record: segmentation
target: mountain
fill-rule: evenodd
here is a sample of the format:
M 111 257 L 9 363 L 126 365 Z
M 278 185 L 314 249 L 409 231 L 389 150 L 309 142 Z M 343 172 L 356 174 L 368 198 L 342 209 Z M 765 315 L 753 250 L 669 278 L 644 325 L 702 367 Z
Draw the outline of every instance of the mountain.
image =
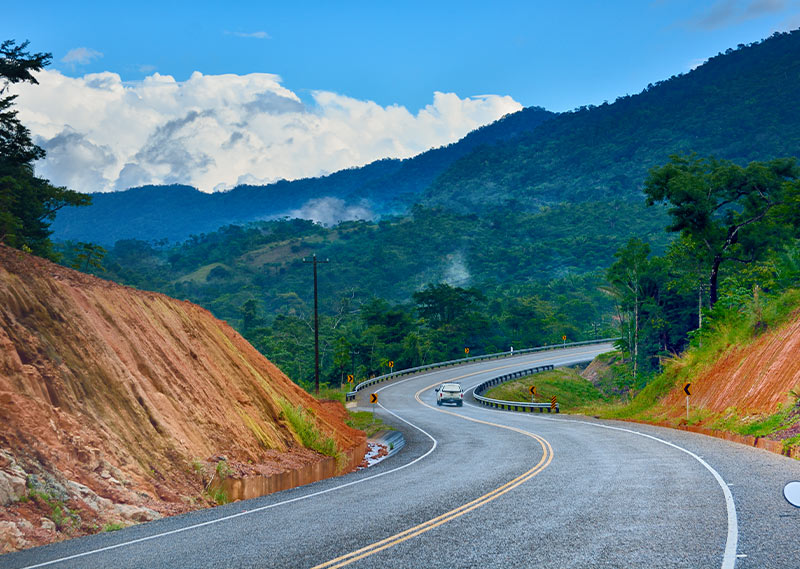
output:
M 139 291 L 86 275 L 0 245 L 0 464 L 0 537 L 16 536 L 14 543 L 0 541 L 2 549 L 25 547 L 29 539 L 39 543 L 98 531 L 103 524 L 129 524 L 210 504 L 204 489 L 215 478 L 267 475 L 307 466 L 321 471 L 329 459 L 301 445 L 300 428 L 286 415 L 300 407 L 309 426 L 338 449 L 334 468 L 351 469 L 364 458 L 365 434 L 344 425 L 342 405 L 320 403 L 303 391 L 226 324 L 198 306 L 155 293 Z M 54 522 L 48 531 L 39 531 L 42 515 Z M 303 481 L 302 471 L 292 478 Z
M 193 235 L 211 232 L 225 225 L 277 218 L 287 215 L 294 217 L 310 217 L 332 223 L 355 217 L 365 218 L 406 211 L 416 197 L 442 172 L 455 161 L 482 145 L 495 144 L 529 131 L 556 115 L 541 108 L 531 107 L 507 116 L 470 133 L 457 143 L 425 152 L 415 157 L 403 160 L 380 160 L 359 168 L 348 169 L 323 177 L 279 182 L 266 186 L 240 186 L 229 191 L 207 194 L 185 185 L 148 186 L 117 192 L 92 194 L 93 204 L 88 207 L 62 209 L 52 226 L 54 239 L 93 242 L 106 245 L 125 239 L 182 241 Z
M 62 209 L 53 226 L 55 238 L 111 244 L 122 238 L 180 240 L 230 224 L 290 215 L 328 221 L 404 213 L 415 202 L 465 213 L 479 213 L 498 206 L 535 211 L 543 205 L 618 200 L 641 201 L 641 186 L 650 167 L 665 163 L 670 154 L 695 152 L 740 162 L 800 155 L 800 118 L 795 101 L 800 100 L 800 31 L 777 33 L 762 42 L 727 50 L 690 72 L 649 86 L 637 95 L 621 97 L 614 102 L 556 115 L 539 108 L 527 108 L 469 134 L 457 143 L 405 160 L 384 160 L 321 178 L 282 182 L 262 187 L 243 187 L 210 196 L 184 186 L 139 188 L 111 194 L 95 194 L 93 207 Z
M 420 202 L 472 213 L 514 201 L 516 207 L 531 209 L 543 204 L 621 199 L 642 200 L 641 186 L 650 168 L 667 162 L 670 154 L 691 152 L 745 164 L 751 161 L 800 155 L 800 115 L 796 106 L 800 96 L 800 29 L 790 33 L 777 33 L 762 42 L 725 51 L 688 73 L 648 86 L 641 94 L 619 98 L 615 102 L 561 114 L 528 133 L 490 147 L 479 148 L 451 165 L 426 191 Z

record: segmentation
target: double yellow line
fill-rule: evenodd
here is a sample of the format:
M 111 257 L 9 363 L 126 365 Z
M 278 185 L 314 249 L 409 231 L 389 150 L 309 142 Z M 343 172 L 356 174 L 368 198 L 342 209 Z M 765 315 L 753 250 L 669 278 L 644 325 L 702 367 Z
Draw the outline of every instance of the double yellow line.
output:
M 420 394 L 438 384 L 438 382 L 421 389 L 415 394 L 415 399 L 423 405 L 440 412 L 450 414 L 470 421 L 513 431 L 535 439 L 540 445 L 542 449 L 542 457 L 536 465 L 524 473 L 492 491 L 468 503 L 425 522 L 377 542 L 314 567 L 311 569 L 334 569 L 345 566 L 364 558 L 399 544 L 455 519 L 492 501 L 522 484 L 537 475 L 549 465 L 553 457 L 553 450 L 548 441 L 537 435 L 517 428 L 468 417 L 448 411 L 436 409 L 425 403 L 420 398 Z

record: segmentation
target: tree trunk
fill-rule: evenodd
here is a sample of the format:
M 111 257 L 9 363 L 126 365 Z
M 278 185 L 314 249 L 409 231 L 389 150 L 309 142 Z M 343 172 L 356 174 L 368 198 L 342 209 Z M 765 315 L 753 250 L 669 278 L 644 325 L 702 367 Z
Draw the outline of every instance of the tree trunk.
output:
M 714 256 L 709 281 L 709 302 L 710 308 L 713 308 L 718 298 L 718 279 L 719 267 L 722 260 L 721 255 Z

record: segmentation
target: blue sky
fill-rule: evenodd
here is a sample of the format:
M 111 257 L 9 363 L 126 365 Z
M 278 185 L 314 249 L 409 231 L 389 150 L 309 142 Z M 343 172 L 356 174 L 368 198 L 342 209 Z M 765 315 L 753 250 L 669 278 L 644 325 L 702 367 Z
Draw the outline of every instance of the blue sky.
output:
M 200 2 L 55 2 L 49 0 L 5 6 L 0 24 L 0 39 L 30 40 L 30 50 L 53 52 L 53 61 L 35 86 L 15 86 L 20 117 L 49 155 L 37 165 L 38 174 L 82 192 L 112 191 L 145 184 L 185 183 L 206 191 L 225 190 L 242 183 L 255 184 L 320 175 L 387 157 L 405 158 L 457 140 L 472 130 L 528 105 L 563 111 L 641 91 L 646 85 L 686 71 L 724 50 L 800 27 L 800 0 L 678 0 L 438 2 Z
M 638 92 L 647 84 L 688 70 L 692 64 L 733 46 L 765 38 L 774 31 L 800 27 L 800 3 L 793 0 L 654 0 L 602 1 L 384 2 L 135 2 L 19 2 L 4 10 L 0 36 L 31 40 L 32 48 L 54 53 L 54 67 L 69 74 L 114 70 L 125 80 L 137 80 L 155 71 L 186 80 L 194 70 L 207 74 L 264 72 L 278 74 L 303 99 L 310 90 L 326 90 L 383 104 L 401 104 L 413 111 L 429 103 L 433 91 L 454 92 L 463 97 L 488 93 L 509 95 L 525 106 L 536 105 L 558 111 Z M 86 57 L 63 61 L 70 51 L 84 48 Z

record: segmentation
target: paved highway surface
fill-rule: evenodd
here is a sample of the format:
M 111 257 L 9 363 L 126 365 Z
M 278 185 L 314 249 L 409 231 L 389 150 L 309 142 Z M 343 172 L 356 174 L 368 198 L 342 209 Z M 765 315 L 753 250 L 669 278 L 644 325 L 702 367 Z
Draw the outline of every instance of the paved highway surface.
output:
M 260 498 L 0 557 L 0 567 L 268 568 L 273 567 L 328 568 L 526 567 L 713 568 L 800 568 L 800 510 L 786 503 L 781 492 L 786 481 L 800 478 L 800 463 L 764 451 L 695 434 L 647 426 L 544 413 L 522 414 L 484 408 L 467 401 L 463 407 L 437 408 L 432 388 L 445 380 L 458 380 L 467 389 L 493 376 L 548 363 L 564 365 L 588 359 L 609 347 L 599 345 L 525 355 L 428 372 L 371 389 L 360 395 L 365 403 L 371 391 L 379 391 L 381 417 L 403 429 L 408 444 L 398 455 L 367 470 Z

